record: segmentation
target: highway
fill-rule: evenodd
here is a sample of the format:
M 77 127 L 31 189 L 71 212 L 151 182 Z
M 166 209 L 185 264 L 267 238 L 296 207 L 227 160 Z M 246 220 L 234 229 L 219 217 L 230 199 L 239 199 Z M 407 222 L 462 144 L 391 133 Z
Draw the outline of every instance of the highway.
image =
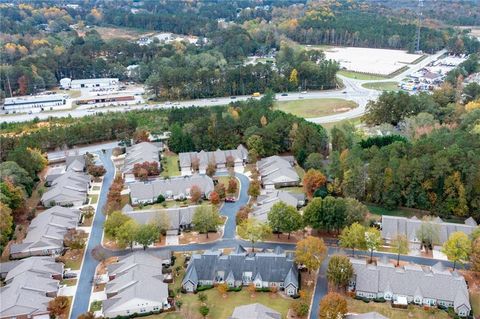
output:
M 382 80 L 359 80 L 337 75 L 343 82 L 345 88 L 337 90 L 317 91 L 311 91 L 304 93 L 290 92 L 286 97 L 279 93 L 275 95 L 278 101 L 288 101 L 304 99 L 335 98 L 340 98 L 355 101 L 359 106 L 346 112 L 315 118 L 308 118 L 309 121 L 320 124 L 336 122 L 342 120 L 355 118 L 364 114 L 366 106 L 369 100 L 376 100 L 381 92 L 365 88 L 361 85 L 371 82 L 399 82 L 407 76 L 423 68 L 428 64 L 444 54 L 447 50 L 441 50 L 435 54 L 427 56 L 425 59 L 413 65 L 407 65 L 410 67 L 403 72 L 391 78 Z M 205 107 L 221 105 L 226 105 L 234 101 L 248 100 L 251 96 L 247 96 L 238 96 L 234 99 L 227 97 L 178 101 L 170 103 L 148 104 L 144 104 L 90 109 L 88 106 L 82 106 L 72 110 L 66 110 L 28 114 L 20 114 L 0 115 L 0 122 L 20 122 L 32 120 L 37 116 L 41 121 L 51 117 L 65 117 L 69 116 L 77 118 L 89 115 L 93 115 L 97 112 L 127 112 L 133 110 L 196 106 L 199 107 Z

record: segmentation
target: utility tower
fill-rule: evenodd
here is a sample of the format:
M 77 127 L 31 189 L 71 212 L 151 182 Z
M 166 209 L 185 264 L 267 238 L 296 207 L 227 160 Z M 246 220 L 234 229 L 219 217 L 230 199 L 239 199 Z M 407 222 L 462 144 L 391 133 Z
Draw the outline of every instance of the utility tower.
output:
M 425 0 L 418 0 L 417 13 L 417 22 L 416 41 L 416 46 L 415 48 L 416 52 L 420 52 L 420 33 L 422 24 L 423 16 L 423 1 Z

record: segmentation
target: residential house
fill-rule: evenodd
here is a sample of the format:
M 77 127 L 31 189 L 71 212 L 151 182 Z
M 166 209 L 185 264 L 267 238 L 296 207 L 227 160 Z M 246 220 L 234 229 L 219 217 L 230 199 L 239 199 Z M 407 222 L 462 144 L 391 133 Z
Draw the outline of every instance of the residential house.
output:
M 84 173 L 73 171 L 75 170 L 69 170 L 62 175 L 56 178 L 50 183 L 51 185 L 41 198 L 42 205 L 46 207 L 51 207 L 56 205 L 65 206 L 80 206 L 86 204 L 88 201 L 88 191 L 90 187 L 91 180 L 90 176 Z
M 205 174 L 209 163 L 213 163 L 218 171 L 226 170 L 228 161 L 231 160 L 235 170 L 243 171 L 244 164 L 247 162 L 248 156 L 248 151 L 241 143 L 236 149 L 228 150 L 219 150 L 207 152 L 203 150 L 199 152 L 189 152 L 179 153 L 179 163 L 182 176 L 195 174 L 198 165 L 198 172 L 201 174 Z
M 133 169 L 136 164 L 141 164 L 145 162 L 154 162 L 158 163 L 160 169 L 160 153 L 163 149 L 163 143 L 158 143 L 142 142 L 129 147 L 126 151 L 122 173 L 124 177 L 126 182 L 134 181 Z
M 139 224 L 146 224 L 154 221 L 163 213 L 167 215 L 170 222 L 170 226 L 169 230 L 173 230 L 180 231 L 184 229 L 188 229 L 192 227 L 192 221 L 195 210 L 198 206 L 190 206 L 186 207 L 177 207 L 165 209 L 158 209 L 138 210 L 136 211 L 132 209 L 131 210 L 125 207 L 122 210 L 123 213 L 132 218 Z
M 144 252 L 136 252 L 123 258 L 117 263 L 109 265 L 107 269 L 110 280 L 106 285 L 105 290 L 107 297 L 102 303 L 102 308 L 103 316 L 107 318 L 114 318 L 118 316 L 126 316 L 145 313 L 156 312 L 170 308 L 170 304 L 168 298 L 168 284 L 163 282 L 162 265 L 162 259 L 155 257 Z
M 273 252 L 266 252 L 248 253 L 242 246 L 238 246 L 232 253 L 225 255 L 218 251 L 207 251 L 202 254 L 194 254 L 191 259 L 188 265 L 185 276 L 182 282 L 182 287 L 188 292 L 195 292 L 198 286 L 225 283 L 230 287 L 235 287 L 248 285 L 253 283 L 257 288 L 275 287 L 284 291 L 287 295 L 292 296 L 297 294 L 299 287 L 299 276 L 293 253 L 285 253 L 279 246 Z
M 350 258 L 354 269 L 354 275 L 350 282 L 349 288 L 355 291 L 357 296 L 368 298 L 382 298 L 394 302 L 401 302 L 402 300 L 419 305 L 453 307 L 455 312 L 460 316 L 465 317 L 470 313 L 471 309 L 468 292 L 467 285 L 464 278 L 458 272 L 445 269 L 440 262 L 431 267 L 424 267 L 417 265 L 407 265 L 398 267 L 384 259 L 377 262 L 377 265 L 369 264 L 364 260 Z
M 261 181 L 264 188 L 269 189 L 292 186 L 297 186 L 300 182 L 300 178 L 294 167 L 294 158 L 291 156 L 279 156 L 275 155 L 259 160 L 256 165 L 261 177 Z
M 38 256 L 36 257 L 31 257 L 19 260 L 14 260 L 7 262 L 0 263 L 0 278 L 4 280 L 4 282 L 8 284 L 15 277 L 26 272 L 33 274 L 53 278 L 51 279 L 61 280 L 63 275 L 63 268 L 64 268 L 62 263 L 56 263 L 54 257 L 46 256 Z
M 73 171 L 78 173 L 85 172 L 86 168 L 86 161 L 84 155 L 77 155 L 73 156 L 66 156 L 65 161 L 65 165 L 54 166 L 49 168 L 45 178 L 46 185 L 51 187 L 52 182 L 63 175 L 68 171 Z
M 284 191 L 275 190 L 265 194 L 259 196 L 255 205 L 251 213 L 251 217 L 255 218 L 262 222 L 266 222 L 269 213 L 271 209 L 276 203 L 283 202 L 288 205 L 293 206 L 297 208 L 303 206 L 305 203 L 305 194 L 294 194 Z
M 228 319 L 281 319 L 282 317 L 280 313 L 262 304 L 258 303 L 251 304 L 235 307 L 232 316 Z
M 54 263 L 54 259 L 49 257 L 31 257 L 21 261 L 9 262 L 1 265 L 2 277 L 5 278 L 5 286 L 0 288 L 0 298 L 1 302 L 0 313 L 0 318 L 5 319 L 24 318 L 45 319 L 49 318 L 48 302 L 56 296 L 59 288 L 59 280 L 61 277 L 63 269 L 63 265 Z M 7 267 L 8 271 L 4 272 Z
M 399 234 L 405 235 L 411 243 L 420 243 L 416 235 L 417 232 L 421 225 L 426 222 L 415 217 L 409 218 L 404 217 L 388 216 L 384 215 L 382 218 L 382 231 L 381 229 L 382 236 L 385 240 L 389 241 L 396 237 Z M 464 224 L 450 223 L 444 222 L 441 218 L 437 217 L 429 221 L 438 228 L 439 236 L 439 242 L 435 244 L 442 244 L 447 241 L 450 235 L 455 232 L 463 232 L 469 235 L 478 226 L 475 220 L 471 217 L 465 220 Z
M 39 214 L 31 222 L 26 236 L 22 244 L 13 244 L 10 248 L 10 254 L 11 258 L 23 258 L 29 256 L 43 256 L 59 254 L 64 250 L 63 240 L 65 235 L 68 231 L 77 227 L 80 219 L 80 211 L 59 206 L 55 206 Z
M 168 200 L 182 200 L 190 197 L 190 191 L 193 186 L 199 187 L 204 197 L 207 198 L 214 188 L 213 181 L 209 176 L 203 175 L 195 175 L 191 176 L 163 179 L 156 179 L 151 181 L 141 182 L 136 182 L 128 184 L 129 191 L 132 204 L 136 205 L 141 204 L 155 203 L 159 195 L 161 195 Z
M 355 314 L 349 314 L 344 318 L 347 319 L 389 319 L 389 318 L 382 315 L 377 312 L 367 312 L 369 313 Z

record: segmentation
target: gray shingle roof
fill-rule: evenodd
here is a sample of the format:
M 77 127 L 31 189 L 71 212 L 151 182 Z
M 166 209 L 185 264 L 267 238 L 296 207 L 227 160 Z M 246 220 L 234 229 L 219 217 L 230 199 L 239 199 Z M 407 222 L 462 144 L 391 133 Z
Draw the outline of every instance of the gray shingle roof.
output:
M 167 179 L 158 179 L 146 182 L 135 182 L 128 184 L 130 190 L 130 194 L 133 201 L 155 201 L 161 193 L 166 198 L 171 198 L 177 196 L 184 197 L 189 196 L 191 187 L 195 185 L 199 187 L 202 192 L 207 197 L 214 188 L 212 179 L 210 177 L 203 175 L 195 175 L 191 176 L 187 176 Z
M 370 312 L 368 313 L 359 314 L 351 315 L 347 315 L 345 319 L 390 319 L 376 312 Z
M 407 265 L 403 267 L 396 267 L 390 263 L 388 264 L 380 263 L 376 266 L 367 264 L 365 260 L 351 259 L 356 278 L 356 290 L 359 291 L 373 293 L 385 292 L 389 291 L 394 294 L 397 294 L 414 297 L 416 293 L 422 293 L 421 297 L 454 302 L 455 309 L 464 304 L 470 309 L 471 308 L 468 298 L 468 291 L 464 277 L 455 272 L 442 269 L 437 265 L 433 267 L 422 267 L 418 265 Z
M 257 202 L 251 214 L 252 216 L 260 221 L 265 222 L 267 221 L 268 214 L 274 205 L 279 202 L 284 202 L 285 204 L 297 207 L 299 204 L 298 198 L 287 192 L 283 191 L 279 191 L 275 190 L 275 191 L 262 195 L 257 198 Z
M 80 216 L 80 211 L 58 206 L 55 206 L 41 213 L 32 220 L 28 229 L 27 235 L 22 244 L 13 244 L 10 249 L 11 254 L 15 253 L 33 251 L 42 251 L 48 249 L 62 249 L 64 236 L 69 229 L 73 229 L 77 227 Z
M 284 282 L 286 286 L 291 283 L 298 288 L 298 272 L 292 256 L 282 251 L 272 252 L 263 252 L 251 254 L 238 249 L 228 255 L 224 255 L 218 251 L 207 251 L 202 254 L 194 254 L 188 266 L 187 271 L 182 283 L 183 284 L 189 281 L 196 283 L 200 280 L 214 280 L 218 271 L 222 271 L 230 276 L 230 271 L 236 280 L 241 280 L 244 272 L 252 272 L 252 279 L 259 274 L 264 282 Z M 192 278 L 193 275 L 198 278 Z
M 44 205 L 48 205 L 52 201 L 54 201 L 61 204 L 79 201 L 86 201 L 88 191 L 90 183 L 90 177 L 84 173 L 72 171 L 69 171 L 50 182 L 51 186 L 42 196 L 41 200 Z
M 8 282 L 14 278 L 26 272 L 46 277 L 51 277 L 54 275 L 59 275 L 63 273 L 63 263 L 56 263 L 54 257 L 44 256 L 46 257 L 31 257 L 20 260 L 14 262 L 14 266 L 8 272 L 5 278 L 5 281 Z M 0 266 L 4 264 L 2 263 Z
M 280 313 L 274 310 L 259 303 L 252 304 L 235 307 L 232 315 L 229 319 L 281 319 L 282 317 Z
M 191 224 L 195 210 L 199 206 L 190 206 L 186 207 L 182 207 L 163 209 L 158 209 L 130 211 L 124 213 L 132 218 L 140 224 L 146 224 L 152 222 L 162 214 L 167 214 L 170 222 L 170 229 L 179 229 L 183 226 L 187 226 Z
M 66 160 L 66 170 L 69 171 L 73 171 L 80 172 L 84 170 L 86 163 L 85 156 L 83 155 L 78 155 L 74 156 L 67 156 L 65 160 Z
M 154 143 L 145 142 L 141 142 L 143 143 L 136 144 L 131 147 L 127 149 L 126 154 L 124 161 L 124 166 L 122 170 L 123 173 L 130 173 L 132 170 L 135 164 L 139 164 L 145 162 L 156 162 L 160 164 L 159 153 L 162 149 Z
M 198 159 L 200 169 L 205 169 L 211 161 L 217 165 L 225 165 L 228 157 L 231 156 L 234 160 L 235 163 L 242 163 L 247 160 L 248 155 L 248 151 L 244 146 L 240 144 L 237 149 L 227 150 L 222 150 L 218 149 L 215 151 L 205 152 L 207 151 L 193 152 L 187 152 L 179 153 L 179 160 L 181 168 L 190 168 L 194 159 Z
M 416 237 L 416 232 L 425 221 L 417 219 L 416 217 L 410 218 L 383 215 L 382 218 L 382 237 L 386 239 L 393 239 L 398 234 L 403 234 L 411 241 L 415 241 Z M 449 237 L 452 233 L 460 231 L 465 233 L 468 235 L 477 227 L 477 223 L 471 218 L 467 219 L 464 224 L 448 223 L 437 217 L 436 219 L 429 221 L 438 227 L 439 231 L 440 242 L 437 244 L 443 244 Z
M 289 157 L 283 157 L 275 155 L 262 159 L 257 162 L 257 168 L 259 172 L 262 179 L 262 184 L 267 185 L 281 183 L 299 182 L 300 178 L 298 174 L 293 167 L 292 162 Z
M 108 266 L 109 275 L 114 274 L 115 278 L 106 284 L 106 294 L 116 294 L 108 299 L 103 301 L 103 312 L 106 314 L 122 308 L 133 300 L 137 303 L 147 303 L 152 302 L 161 304 L 167 301 L 168 295 L 168 285 L 163 282 L 162 267 L 162 260 L 144 252 L 136 252 L 124 258 L 116 264 L 112 264 Z

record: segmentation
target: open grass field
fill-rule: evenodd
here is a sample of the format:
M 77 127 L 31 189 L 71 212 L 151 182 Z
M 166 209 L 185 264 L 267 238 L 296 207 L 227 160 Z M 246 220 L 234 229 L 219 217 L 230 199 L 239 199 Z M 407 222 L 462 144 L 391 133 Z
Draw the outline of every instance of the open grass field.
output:
M 362 86 L 368 89 L 372 89 L 380 91 L 399 91 L 398 82 L 392 82 L 394 81 L 390 82 L 372 82 L 363 84 Z
M 356 300 L 352 298 L 347 298 L 348 311 L 352 313 L 365 313 L 374 311 L 379 313 L 391 319 L 403 319 L 407 318 L 412 319 L 446 319 L 450 318 L 446 311 L 441 310 L 434 308 L 432 309 L 432 313 L 425 311 L 422 307 L 418 306 L 410 306 L 409 309 L 400 309 L 392 308 L 389 303 L 376 303 L 372 301 L 368 303 L 366 303 L 360 300 Z
M 367 74 L 351 71 L 345 70 L 341 70 L 336 73 L 343 76 L 354 79 L 363 80 L 382 80 L 388 78 L 383 76 L 377 75 Z
M 283 101 L 275 103 L 274 108 L 282 111 L 288 113 L 301 117 L 306 118 L 312 118 L 330 115 L 333 114 L 345 112 L 358 106 L 355 102 L 349 100 L 334 98 L 326 98 L 322 99 L 307 99 L 291 101 Z
M 165 155 L 162 159 L 162 166 L 163 172 L 162 170 L 161 176 L 166 177 L 179 176 L 180 172 L 178 164 L 178 155 L 177 155 L 173 153 L 171 154 Z
M 358 118 L 347 119 L 336 122 L 326 123 L 321 124 L 326 130 L 330 132 L 330 131 L 334 126 L 338 126 L 342 124 L 342 123 L 351 122 L 353 125 L 357 125 L 362 123 L 362 121 L 361 117 L 356 117 Z
M 108 40 L 116 38 L 119 38 L 129 40 L 134 40 L 138 38 L 147 33 L 141 30 L 128 28 L 112 27 L 95 27 L 94 29 L 98 32 L 103 40 Z
M 372 214 L 380 216 L 384 215 L 402 217 L 411 217 L 415 215 L 413 212 L 407 210 L 397 209 L 389 210 L 383 207 L 381 207 L 373 205 L 368 205 L 369 204 L 366 205 Z

